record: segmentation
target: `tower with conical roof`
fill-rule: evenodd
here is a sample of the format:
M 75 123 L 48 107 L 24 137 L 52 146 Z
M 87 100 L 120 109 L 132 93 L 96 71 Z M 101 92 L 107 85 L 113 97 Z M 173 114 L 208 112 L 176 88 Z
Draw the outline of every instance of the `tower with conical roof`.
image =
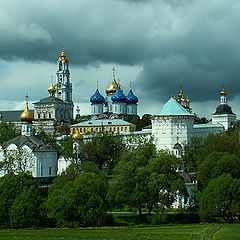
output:
M 69 63 L 68 57 L 67 57 L 63 48 L 61 53 L 57 61 L 58 65 L 58 68 L 56 74 L 56 96 L 62 100 L 70 105 L 69 113 L 71 118 L 73 118 L 73 110 L 72 91 L 72 84 L 70 80 Z
M 216 109 L 215 113 L 213 114 L 212 115 L 212 123 L 215 124 L 220 124 L 224 126 L 225 130 L 228 130 L 233 124 L 236 120 L 236 114 L 233 113 L 231 108 L 227 103 L 227 93 L 223 87 L 221 92 L 220 93 L 220 104 Z
M 193 133 L 194 115 L 189 112 L 180 104 L 173 98 L 170 98 L 168 102 L 161 108 L 159 112 L 152 117 L 152 135 L 154 139 L 157 149 L 165 149 L 176 154 L 174 147 L 176 143 L 182 144 L 183 143 L 187 143 L 190 139 Z

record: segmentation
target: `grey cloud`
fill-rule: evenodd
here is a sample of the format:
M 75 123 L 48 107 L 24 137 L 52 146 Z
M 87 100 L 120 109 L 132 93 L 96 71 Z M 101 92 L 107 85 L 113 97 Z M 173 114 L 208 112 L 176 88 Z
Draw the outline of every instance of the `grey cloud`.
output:
M 239 14 L 240 6 L 233 0 L 213 1 L 167 0 L 158 1 L 154 0 L 108 0 L 96 1 L 92 0 L 80 1 L 69 0 L 67 4 L 61 4 L 56 0 L 38 2 L 25 0 L 23 4 L 16 0 L 11 2 L 4 1 L 0 10 L 0 30 L 2 37 L 0 41 L 0 56 L 6 60 L 16 59 L 20 58 L 26 61 L 44 61 L 54 63 L 63 44 L 72 65 L 81 67 L 88 66 L 101 66 L 101 64 L 115 64 L 127 66 L 142 65 L 143 69 L 135 80 L 135 85 L 141 97 L 161 101 L 177 93 L 181 84 L 185 92 L 195 101 L 205 101 L 218 99 L 218 93 L 223 82 L 230 95 L 230 99 L 239 93 L 240 65 L 240 48 L 238 42 L 240 34 L 239 22 L 240 18 Z M 79 79 L 77 86 L 82 84 Z

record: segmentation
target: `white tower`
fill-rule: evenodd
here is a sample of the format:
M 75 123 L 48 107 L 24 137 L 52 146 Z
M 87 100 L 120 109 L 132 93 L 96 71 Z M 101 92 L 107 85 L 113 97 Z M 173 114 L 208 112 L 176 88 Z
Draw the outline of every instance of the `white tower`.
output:
M 215 124 L 220 124 L 224 126 L 225 130 L 228 130 L 233 124 L 236 120 L 236 114 L 233 113 L 231 108 L 227 103 L 227 93 L 223 88 L 220 94 L 220 105 L 216 108 L 216 112 L 212 115 L 212 123 Z
M 33 118 L 34 118 L 32 113 L 29 109 L 28 104 L 28 98 L 29 98 L 27 94 L 26 97 L 26 107 L 22 114 L 21 114 L 20 118 L 22 122 L 22 128 L 21 135 L 24 136 L 32 136 L 32 124 Z
M 172 97 L 160 110 L 157 114 L 153 116 L 152 121 L 152 134 L 154 138 L 155 143 L 158 150 L 163 149 L 168 150 L 172 153 L 174 150 L 174 146 L 177 142 L 180 144 L 187 143 L 192 135 L 193 131 L 194 115 L 190 113 L 185 109 L 176 101 Z
M 56 87 L 57 97 L 64 101 L 64 102 L 69 103 L 70 107 L 70 117 L 73 118 L 73 110 L 72 91 L 72 84 L 70 81 L 69 62 L 69 61 L 66 55 L 65 56 L 64 47 L 58 59 L 58 68 L 56 74 Z

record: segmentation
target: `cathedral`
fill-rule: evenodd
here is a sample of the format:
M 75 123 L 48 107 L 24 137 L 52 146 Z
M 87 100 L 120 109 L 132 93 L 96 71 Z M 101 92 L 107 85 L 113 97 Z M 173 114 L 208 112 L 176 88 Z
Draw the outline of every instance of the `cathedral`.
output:
M 21 121 L 21 135 L 6 142 L 0 148 L 0 164 L 1 162 L 0 176 L 4 176 L 6 174 L 10 172 L 19 173 L 19 172 L 28 171 L 32 172 L 33 177 L 38 178 L 42 183 L 42 179 L 47 179 L 48 182 L 52 182 L 57 175 L 57 150 L 53 148 L 51 144 L 46 144 L 34 136 L 33 135 L 32 124 L 34 117 L 28 106 L 28 102 L 27 101 L 25 110 L 22 113 L 20 117 Z
M 137 114 L 138 101 L 138 97 L 134 95 L 131 85 L 127 95 L 123 94 L 123 89 L 119 82 L 116 81 L 115 76 L 115 70 L 113 67 L 113 80 L 107 85 L 106 92 L 106 97 L 102 96 L 99 91 L 98 86 L 94 94 L 90 97 L 91 109 L 91 114 L 93 119 L 97 119 L 108 118 L 112 119 L 122 117 L 140 118 Z
M 48 88 L 49 96 L 40 100 L 40 101 L 34 103 L 34 120 L 33 125 L 34 129 L 38 132 L 42 131 L 42 130 L 48 133 L 56 133 L 59 126 L 67 126 L 73 118 L 73 107 L 74 107 L 72 99 L 72 84 L 70 80 L 69 63 L 68 57 L 66 55 L 63 49 L 57 61 L 56 83 L 54 85 L 52 81 L 50 88 Z

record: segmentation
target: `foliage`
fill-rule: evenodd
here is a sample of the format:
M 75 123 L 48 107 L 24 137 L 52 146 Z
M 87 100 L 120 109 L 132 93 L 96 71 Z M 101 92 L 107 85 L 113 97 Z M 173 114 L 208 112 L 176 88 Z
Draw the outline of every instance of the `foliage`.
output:
M 15 126 L 15 124 L 11 122 L 5 122 L 1 121 L 0 124 L 0 145 L 1 145 L 5 142 L 9 140 L 18 136 L 19 134 L 16 129 Z
M 29 173 L 19 173 L 18 175 L 12 174 L 14 173 L 9 173 L 0 179 L 0 227 L 3 228 L 7 228 L 11 225 L 9 225 L 11 216 L 10 211 L 11 213 L 11 208 L 17 196 L 21 194 L 24 190 L 27 190 L 32 186 L 38 187 L 37 183 Z
M 106 197 L 108 184 L 106 179 L 103 174 L 96 167 L 94 168 L 92 163 L 85 163 L 81 165 L 72 167 L 55 180 L 49 191 L 49 196 L 46 204 L 49 211 L 49 216 L 56 219 L 59 226 L 68 226 L 72 227 L 77 226 L 102 226 L 107 222 L 109 218 L 106 212 L 108 204 L 107 205 Z M 74 171 L 74 177 L 69 175 Z M 64 183 L 61 185 L 58 183 Z
M 197 161 L 199 153 L 199 149 L 202 145 L 203 143 L 203 139 L 200 137 L 193 136 L 189 142 L 187 143 L 189 144 L 184 145 L 184 150 L 183 159 L 185 166 L 185 171 L 190 172 L 196 172 L 197 170 Z
M 24 172 L 32 168 L 33 166 L 33 157 L 34 157 L 31 151 L 28 150 L 30 149 L 24 148 L 20 148 L 9 150 L 8 150 L 4 148 L 2 150 L 2 160 L 0 163 L 0 169 L 4 172 L 8 172 L 6 173 L 13 172 L 17 173 L 22 172 Z
M 146 207 L 150 215 L 154 205 L 162 208 L 170 206 L 174 200 L 174 197 L 179 190 L 180 194 L 185 194 L 184 182 L 176 172 L 179 163 L 177 158 L 173 155 L 161 151 L 157 156 L 154 144 L 146 144 L 131 152 L 126 152 L 114 170 L 114 176 L 110 185 L 108 196 L 109 200 L 119 207 L 126 206 L 138 209 L 140 217 L 142 214 L 142 208 Z
M 233 178 L 240 178 L 240 160 L 235 154 L 231 154 L 227 152 L 216 152 L 214 151 L 207 156 L 204 161 L 199 164 L 198 171 L 198 182 L 199 188 L 200 190 L 204 188 L 208 185 L 208 183 L 210 180 L 218 177 L 225 173 L 230 173 Z
M 151 115 L 149 114 L 144 114 L 141 119 L 137 118 L 128 117 L 124 118 L 124 120 L 134 124 L 136 125 L 136 130 L 139 131 L 143 129 L 145 127 L 151 124 Z
M 194 122 L 200 124 L 205 124 L 209 122 L 210 121 L 205 118 L 206 117 L 199 118 L 195 113 L 194 115 Z
M 200 217 L 204 220 L 208 221 L 212 220 L 216 217 L 221 217 L 227 222 L 233 222 L 237 220 L 239 221 L 237 214 L 240 208 L 240 179 L 236 179 L 232 178 L 230 174 L 225 174 L 210 181 L 207 186 L 203 191 L 200 196 L 199 209 Z
M 101 169 L 105 166 L 106 167 L 111 171 L 116 165 L 120 158 L 125 147 L 122 136 L 118 135 L 114 135 L 113 133 L 102 133 L 98 134 L 94 137 L 88 142 L 86 142 L 83 146 L 83 151 L 87 156 L 88 160 L 92 161 L 93 162 Z
M 34 185 L 28 189 L 24 189 L 22 193 L 16 197 L 10 209 L 10 224 L 11 228 L 21 228 L 32 227 L 36 227 L 40 226 L 41 223 L 44 216 L 43 200 L 41 196 L 39 191 L 38 186 Z

